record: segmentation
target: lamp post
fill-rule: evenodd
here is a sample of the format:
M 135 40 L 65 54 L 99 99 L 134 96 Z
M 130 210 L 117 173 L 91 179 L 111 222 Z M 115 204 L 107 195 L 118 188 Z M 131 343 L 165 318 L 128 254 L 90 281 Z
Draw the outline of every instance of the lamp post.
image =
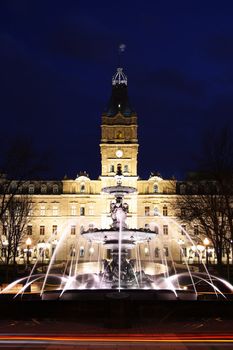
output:
M 209 256 L 208 251 L 208 247 L 210 242 L 208 238 L 206 237 L 203 241 L 204 247 L 205 245 L 206 253 L 206 265 L 208 268 L 208 262 L 209 264 L 208 257 L 209 257 L 208 254 Z
M 176 242 L 178 242 L 180 249 L 180 263 L 182 263 L 182 256 L 183 250 L 182 246 L 184 243 L 185 242 L 181 239 L 180 239 Z
M 144 249 L 144 253 L 147 261 L 149 254 L 149 248 L 147 245 Z
M 26 241 L 27 250 L 26 253 L 27 260 L 26 261 L 26 265 L 28 268 L 29 262 L 30 252 L 30 248 L 32 241 L 30 237 L 28 237 Z

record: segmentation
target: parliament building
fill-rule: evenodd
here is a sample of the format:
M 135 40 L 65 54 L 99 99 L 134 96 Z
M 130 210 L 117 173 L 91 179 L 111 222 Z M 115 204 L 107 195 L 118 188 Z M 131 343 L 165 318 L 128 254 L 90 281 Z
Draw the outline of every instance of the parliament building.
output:
M 141 228 L 153 230 L 157 232 L 156 238 L 148 244 L 140 244 L 140 254 L 143 261 L 161 261 L 161 248 L 167 260 L 182 263 L 185 258 L 190 264 L 198 262 L 200 255 L 195 252 L 195 248 L 186 237 L 185 230 L 193 236 L 200 234 L 198 225 L 177 221 L 174 203 L 175 203 L 177 196 L 186 192 L 186 183 L 170 179 L 163 179 L 160 174 L 153 174 L 145 180 L 139 178 L 137 168 L 138 159 L 137 114 L 129 103 L 128 94 L 127 78 L 122 68 L 118 68 L 112 79 L 112 94 L 106 109 L 102 115 L 100 148 L 101 158 L 101 173 L 98 179 L 91 180 L 87 173 L 79 173 L 75 179 L 65 178 L 61 181 L 30 181 L 24 183 L 22 192 L 30 196 L 32 203 L 24 236 L 18 249 L 18 263 L 25 263 L 26 254 L 30 248 L 30 262 L 35 261 L 44 249 L 43 261 L 48 263 L 57 244 L 63 232 L 67 232 L 62 249 L 56 258 L 58 262 L 63 262 L 73 255 L 79 256 L 79 261 L 98 261 L 99 249 L 102 249 L 103 256 L 107 258 L 110 253 L 82 238 L 81 232 L 90 228 L 109 228 L 111 224 L 110 206 L 115 197 L 101 191 L 103 188 L 116 185 L 116 172 L 120 170 L 123 176 L 122 185 L 136 188 L 136 192 L 127 194 L 123 200 L 128 204 L 127 224 L 129 228 Z M 205 260 L 205 246 L 201 250 L 203 262 Z M 214 262 L 214 254 L 210 253 L 208 258 Z M 30 247 L 26 241 L 30 237 Z

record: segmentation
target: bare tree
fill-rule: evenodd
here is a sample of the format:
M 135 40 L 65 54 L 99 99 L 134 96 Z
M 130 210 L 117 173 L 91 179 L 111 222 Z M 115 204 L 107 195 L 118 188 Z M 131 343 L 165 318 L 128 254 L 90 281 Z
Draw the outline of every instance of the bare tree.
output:
M 2 230 L 3 234 L 1 237 L 1 243 L 4 254 L 3 255 L 4 262 L 7 266 L 11 262 L 14 264 L 16 264 L 17 251 L 25 236 L 27 231 L 27 226 L 29 219 L 29 213 L 32 207 L 32 203 L 29 196 L 23 195 L 25 196 L 14 196 L 9 203 L 6 211 L 4 215 L 1 219 Z
M 229 128 L 224 128 L 216 133 L 209 133 L 205 134 L 202 149 L 201 157 L 199 157 L 197 170 L 186 182 L 186 193 L 178 196 L 175 206 L 179 217 L 190 222 L 194 222 L 200 226 L 203 234 L 209 238 L 214 248 L 216 255 L 218 266 L 221 270 L 223 250 L 228 253 L 228 263 L 229 261 L 230 244 L 233 250 L 233 157 L 233 145 L 231 133 Z M 181 208 L 185 208 L 185 215 L 181 216 Z
M 198 243 L 205 235 L 210 240 L 214 248 L 216 255 L 218 267 L 221 268 L 222 262 L 222 254 L 228 238 L 228 225 L 226 213 L 224 197 L 213 191 L 213 184 L 206 183 L 201 185 L 205 187 L 205 193 L 194 194 L 190 193 L 183 194 L 177 197 L 176 206 L 177 215 L 181 221 L 189 222 L 198 225 L 203 236 L 201 238 L 199 235 L 192 238 Z M 197 184 L 193 187 L 197 190 Z

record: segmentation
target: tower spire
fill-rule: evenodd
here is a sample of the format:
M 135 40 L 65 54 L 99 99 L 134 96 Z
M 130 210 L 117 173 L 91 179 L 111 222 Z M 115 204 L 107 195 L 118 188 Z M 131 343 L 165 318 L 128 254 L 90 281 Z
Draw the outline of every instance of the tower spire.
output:
M 127 85 L 127 77 L 124 73 L 123 70 L 123 68 L 117 68 L 117 72 L 113 75 L 112 81 L 112 85 L 114 86 L 118 84 L 118 85 L 122 84 Z

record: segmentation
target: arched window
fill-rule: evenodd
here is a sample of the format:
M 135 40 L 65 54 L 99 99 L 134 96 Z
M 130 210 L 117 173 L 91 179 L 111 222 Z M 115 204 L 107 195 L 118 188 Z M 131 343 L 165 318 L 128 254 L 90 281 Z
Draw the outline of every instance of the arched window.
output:
M 156 206 L 154 209 L 154 216 L 158 216 L 159 215 L 158 208 Z
M 86 188 L 85 190 L 85 185 L 83 182 L 80 187 L 80 192 L 83 192 L 81 193 L 85 192 Z
M 158 193 L 158 185 L 156 184 L 154 184 L 153 188 L 153 192 L 156 193 Z
M 117 164 L 117 175 L 122 175 L 122 165 L 121 164 Z
M 46 184 L 42 184 L 41 187 L 41 193 L 46 193 L 47 192 L 47 188 Z
M 53 186 L 53 191 L 54 195 L 56 193 L 58 193 L 58 186 L 59 185 L 55 184 Z
M 31 184 L 29 185 L 29 189 L 28 189 L 30 194 L 33 194 L 34 192 L 34 186 L 35 185 Z

